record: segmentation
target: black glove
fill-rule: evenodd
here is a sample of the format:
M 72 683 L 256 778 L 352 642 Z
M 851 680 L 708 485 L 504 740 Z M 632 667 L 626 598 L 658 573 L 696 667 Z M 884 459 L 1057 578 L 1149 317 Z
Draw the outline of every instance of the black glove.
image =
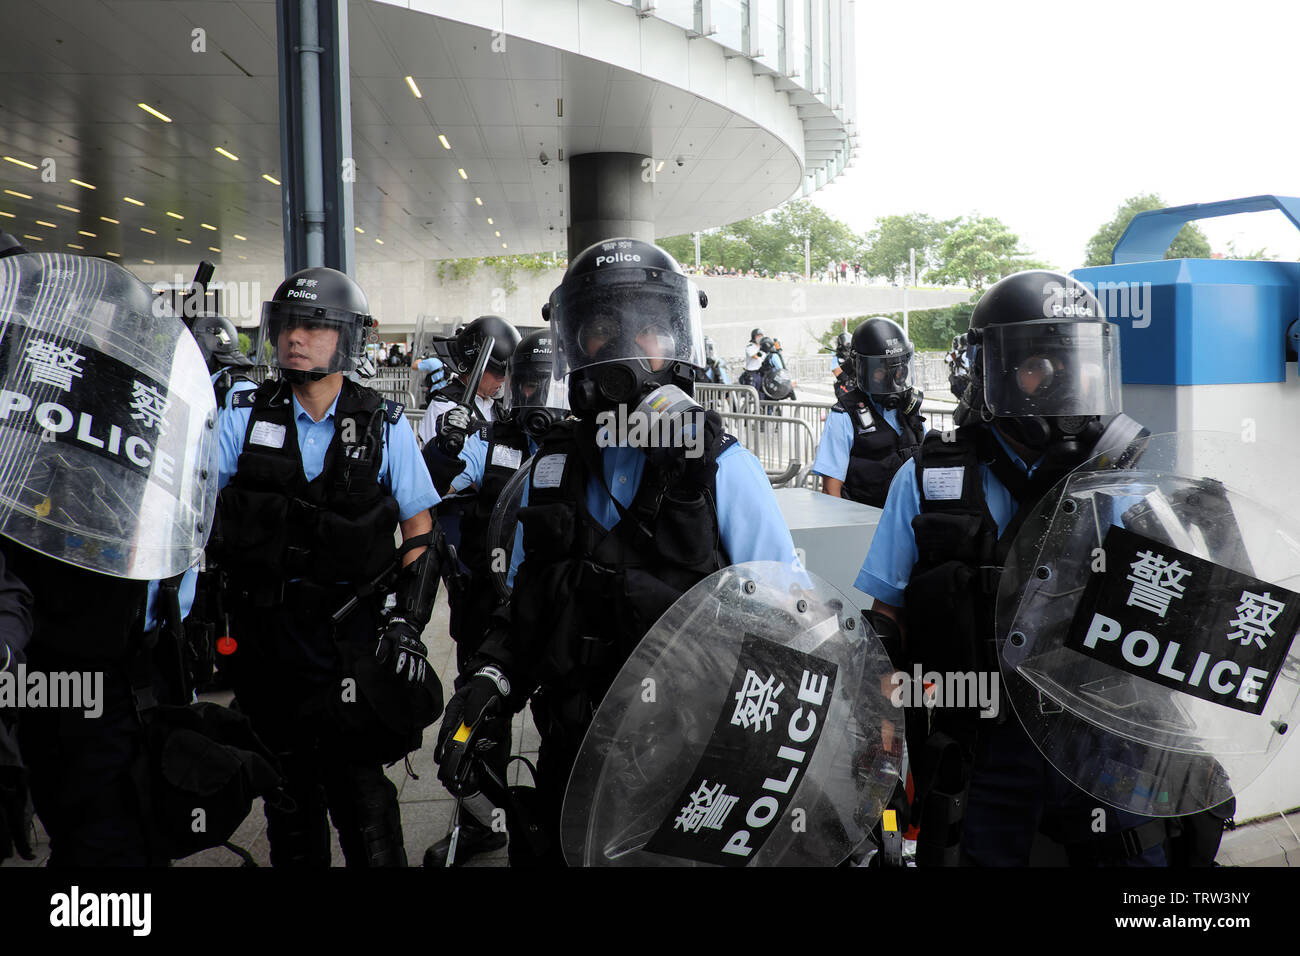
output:
M 435 421 L 437 433 L 436 442 L 441 449 L 451 455 L 459 454 L 470 426 L 470 414 L 466 408 L 458 405 L 441 414 Z
M 507 711 L 506 704 L 512 685 L 503 671 L 495 665 L 484 665 L 447 702 L 439 732 L 435 758 L 440 764 L 447 756 L 454 736 L 463 724 L 475 731 L 476 745 L 483 750 L 501 743 L 503 733 L 508 733 L 508 722 L 501 719 Z
M 0 862 L 4 861 L 16 851 L 23 860 L 33 860 L 35 855 L 30 842 L 31 824 L 28 796 L 27 771 L 21 766 L 5 765 L 0 767 Z M 6 732 L 0 723 L 0 735 Z
M 413 684 L 421 684 L 432 671 L 427 659 L 427 648 L 419 639 L 419 635 L 414 626 L 401 617 L 393 616 L 382 626 L 375 656 L 383 663 L 391 664 L 396 674 Z
M 691 409 L 682 414 L 683 435 L 690 435 L 679 447 L 659 447 L 645 450 L 649 460 L 664 473 L 671 483 L 681 480 L 694 487 L 701 489 L 708 487 L 716 470 L 716 460 L 710 461 L 709 450 L 715 448 L 724 433 L 720 415 L 715 411 L 706 411 L 702 409 Z

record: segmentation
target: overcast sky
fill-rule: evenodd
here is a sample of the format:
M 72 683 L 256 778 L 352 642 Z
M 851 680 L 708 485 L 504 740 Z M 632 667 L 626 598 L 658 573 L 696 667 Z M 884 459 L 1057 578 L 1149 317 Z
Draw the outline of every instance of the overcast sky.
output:
M 1296 49 L 1300 34 L 1300 0 L 925 0 L 856 0 L 859 142 L 856 164 L 813 198 L 830 213 L 862 232 L 879 216 L 921 211 L 942 219 L 977 212 L 1002 219 L 1033 255 L 1066 270 L 1081 265 L 1087 240 L 1128 196 L 1156 191 L 1170 206 L 1263 194 L 1300 195 L 1300 82 Z M 1273 258 L 1300 258 L 1300 234 L 1279 211 L 1202 221 L 1215 252 L 1235 238 L 1238 250 L 1267 247 Z

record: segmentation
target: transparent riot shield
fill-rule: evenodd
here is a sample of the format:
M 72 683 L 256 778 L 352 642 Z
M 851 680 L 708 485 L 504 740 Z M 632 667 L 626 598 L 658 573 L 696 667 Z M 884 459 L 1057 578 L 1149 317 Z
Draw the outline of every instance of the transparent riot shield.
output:
M 31 254 L 0 259 L 0 533 L 41 553 L 95 572 L 135 579 L 167 578 L 197 564 L 211 527 L 217 491 L 215 398 L 201 350 L 186 328 L 146 286 L 119 265 L 103 260 L 58 254 Z
M 882 646 L 853 603 L 816 576 L 774 561 L 729 566 L 700 582 L 678 600 L 647 633 L 613 682 L 588 730 L 570 778 L 562 813 L 561 846 L 570 864 L 616 866 L 715 865 L 733 866 L 834 865 L 844 860 L 878 820 L 899 778 L 904 732 L 902 711 L 891 703 L 892 668 Z
M 997 608 L 998 653 L 1007 693 L 1025 729 L 1049 762 L 1085 791 L 1114 806 L 1153 817 L 1183 815 L 1216 806 L 1252 782 L 1278 753 L 1295 721 L 1300 685 L 1300 650 L 1293 646 L 1300 626 L 1300 518 L 1288 497 L 1295 467 L 1294 452 L 1230 434 L 1194 432 L 1152 436 L 1135 465 L 1125 470 L 1105 469 L 1096 460 L 1070 475 L 1039 503 L 1015 539 L 999 589 Z

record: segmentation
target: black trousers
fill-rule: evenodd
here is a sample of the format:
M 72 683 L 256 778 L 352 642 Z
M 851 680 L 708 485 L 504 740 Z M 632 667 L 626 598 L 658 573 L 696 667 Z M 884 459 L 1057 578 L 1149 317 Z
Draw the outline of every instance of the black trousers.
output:
M 247 714 L 256 733 L 278 757 L 285 775 L 288 800 L 280 807 L 265 805 L 272 865 L 326 867 L 331 864 L 329 821 L 336 827 L 347 867 L 403 866 L 407 863 L 396 790 L 377 761 L 358 761 L 339 750 L 336 728 L 321 719 L 319 701 L 326 695 L 347 693 L 337 643 L 350 641 L 373 653 L 380 621 L 378 601 L 365 600 L 336 627 L 329 618 L 352 594 L 347 588 L 321 588 L 305 584 L 287 586 L 284 600 L 272 607 L 240 606 L 231 629 L 239 647 L 225 662 L 240 710 Z
M 50 839 L 49 867 L 128 867 L 165 865 L 167 861 L 150 850 L 146 820 L 137 786 L 137 774 L 143 772 L 145 731 L 136 711 L 125 662 L 97 661 L 61 654 L 35 644 L 28 649 L 28 671 L 87 671 L 103 673 L 102 715 L 88 718 L 82 709 L 31 708 L 20 712 L 19 743 L 28 769 L 34 807 Z

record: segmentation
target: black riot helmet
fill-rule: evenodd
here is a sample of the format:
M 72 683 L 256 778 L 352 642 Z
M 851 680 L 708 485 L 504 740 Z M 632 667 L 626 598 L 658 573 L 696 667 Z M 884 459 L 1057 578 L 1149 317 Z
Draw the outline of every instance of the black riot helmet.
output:
M 773 340 L 769 337 L 763 336 L 759 343 L 759 348 L 762 353 L 771 353 L 775 351 L 775 346 Z
M 913 394 L 913 346 L 903 329 L 895 322 L 883 316 L 875 316 L 865 320 L 853 332 L 850 346 L 855 378 L 859 391 L 870 396 L 885 409 L 893 409 L 908 404 Z
M 239 348 L 239 335 L 237 329 L 229 319 L 223 316 L 200 316 L 195 321 L 191 330 L 204 356 L 210 374 L 215 374 L 223 368 L 234 367 L 246 368 L 253 364 Z
M 567 388 L 563 383 L 556 383 L 552 377 L 554 362 L 553 341 L 550 330 L 540 330 L 523 337 L 514 351 L 510 361 L 507 376 L 508 413 L 531 438 L 539 439 L 555 424 L 567 415 L 569 406 Z
M 24 254 L 28 252 L 18 239 L 11 234 L 0 230 L 0 259 L 12 255 Z
M 581 415 L 632 405 L 657 388 L 671 383 L 692 395 L 696 373 L 705 367 L 701 314 L 704 298 L 670 254 L 653 244 L 631 238 L 616 238 L 594 244 L 572 259 L 561 284 L 553 293 L 542 315 L 549 319 L 559 350 L 553 375 L 557 382 L 568 375 L 572 410 Z
M 256 353 L 272 367 L 281 369 L 286 379 L 296 383 L 338 372 L 355 371 L 364 360 L 364 349 L 369 330 L 374 324 L 365 294 L 357 283 L 340 271 L 326 267 L 311 267 L 290 275 L 277 289 L 271 300 L 264 303 Z M 315 332 L 337 332 L 337 339 L 331 349 Z M 299 329 L 308 334 L 295 338 L 291 333 Z
M 486 369 L 500 376 L 505 376 L 510 361 L 520 341 L 520 335 L 517 329 L 504 318 L 494 315 L 482 315 L 457 331 L 454 337 L 446 343 L 448 361 L 458 373 L 466 373 L 472 369 L 478 357 L 481 343 L 489 336 L 493 339 L 493 347 Z
M 751 344 L 762 338 L 765 334 L 761 328 L 755 328 L 751 330 Z
M 987 289 L 974 309 L 968 334 L 973 379 L 971 408 L 986 420 L 998 419 L 1008 434 L 1032 448 L 1043 448 L 1057 437 L 1075 435 L 1098 417 L 1120 412 L 1119 330 L 1106 320 L 1099 302 L 1088 288 L 1065 274 L 1033 269 L 1008 276 Z
M 836 337 L 833 348 L 833 352 L 842 363 L 847 359 L 851 348 L 852 336 L 847 330 L 839 333 Z

